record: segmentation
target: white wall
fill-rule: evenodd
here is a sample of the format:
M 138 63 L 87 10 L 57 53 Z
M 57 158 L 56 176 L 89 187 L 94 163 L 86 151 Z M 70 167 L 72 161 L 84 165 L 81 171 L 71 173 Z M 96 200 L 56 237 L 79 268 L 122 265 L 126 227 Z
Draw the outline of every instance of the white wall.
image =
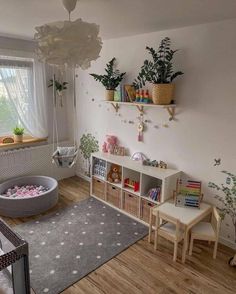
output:
M 236 173 L 236 139 L 235 134 L 236 112 L 236 40 L 235 36 L 236 20 L 221 22 L 153 33 L 105 41 L 103 47 L 100 59 L 96 61 L 88 71 L 80 71 L 77 89 L 78 95 L 78 139 L 84 132 L 90 132 L 98 138 L 101 146 L 106 134 L 112 134 L 117 135 L 121 143 L 129 148 L 130 152 L 141 151 L 151 158 L 168 162 L 169 167 L 184 171 L 188 176 L 203 181 L 204 186 L 205 200 L 214 202 L 214 193 L 207 188 L 207 182 L 212 181 L 224 181 L 224 177 L 220 175 L 220 170 L 225 169 Z M 137 142 L 137 121 L 138 111 L 134 108 L 122 106 L 118 116 L 111 107 L 100 101 L 104 99 L 104 90 L 102 86 L 94 81 L 88 73 L 103 73 L 104 65 L 113 57 L 117 58 L 120 70 L 127 72 L 126 82 L 131 83 L 138 72 L 140 67 L 147 56 L 145 49 L 146 45 L 157 47 L 161 39 L 166 36 L 171 37 L 174 48 L 182 49 L 176 54 L 175 63 L 177 70 L 182 70 L 185 74 L 176 81 L 176 98 L 178 106 L 177 110 L 176 121 L 169 123 L 167 112 L 157 109 L 148 109 L 145 113 L 145 119 L 151 120 L 144 135 L 144 142 Z M 230 219 L 226 219 L 222 227 L 221 237 L 227 242 L 234 243 L 233 227 Z M 222 158 L 222 166 L 214 167 L 214 158 Z M 81 172 L 84 164 L 80 161 L 77 168 L 77 173 Z M 128 120 L 133 120 L 136 124 L 129 124 Z M 168 128 L 162 127 L 166 122 L 169 126 Z M 121 121 L 127 119 L 127 124 Z M 153 126 L 158 125 L 158 130 Z

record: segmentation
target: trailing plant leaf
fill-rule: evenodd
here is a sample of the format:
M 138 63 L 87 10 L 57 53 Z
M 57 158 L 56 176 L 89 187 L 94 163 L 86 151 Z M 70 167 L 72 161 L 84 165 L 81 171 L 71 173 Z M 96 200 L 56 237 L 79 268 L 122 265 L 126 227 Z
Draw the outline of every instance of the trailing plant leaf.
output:
M 231 219 L 234 226 L 235 232 L 235 243 L 236 241 L 236 175 L 233 174 L 227 171 L 223 171 L 221 172 L 232 179 L 232 183 L 225 185 L 226 184 L 221 184 L 220 186 L 212 182 L 208 182 L 208 187 L 209 187 L 216 190 L 221 195 L 215 195 L 215 199 L 219 200 L 220 206 L 217 207 L 219 211 L 221 218 L 224 219 L 226 215 L 229 215 Z
M 137 77 L 134 81 L 133 84 L 136 89 L 142 88 L 148 82 L 155 84 L 160 84 L 164 83 L 165 84 L 170 83 L 177 77 L 184 74 L 180 71 L 173 73 L 173 67 L 172 60 L 175 53 L 179 50 L 174 50 L 170 49 L 171 42 L 170 38 L 166 37 L 161 42 L 157 50 L 147 46 L 146 49 L 153 59 L 151 61 L 146 59 L 143 64 L 140 72 Z
M 107 73 L 105 75 L 101 75 L 95 74 L 94 73 L 90 74 L 95 80 L 96 81 L 100 82 L 107 90 L 115 90 L 118 86 L 126 73 L 119 73 L 121 72 L 117 69 L 115 69 L 115 57 L 106 64 L 105 72 Z
M 63 92 L 62 91 L 67 89 L 68 82 L 64 82 L 60 83 L 58 80 L 55 80 L 55 90 L 59 92 Z M 48 87 L 53 87 L 53 79 L 51 79 L 49 80 L 50 84 L 49 83 Z

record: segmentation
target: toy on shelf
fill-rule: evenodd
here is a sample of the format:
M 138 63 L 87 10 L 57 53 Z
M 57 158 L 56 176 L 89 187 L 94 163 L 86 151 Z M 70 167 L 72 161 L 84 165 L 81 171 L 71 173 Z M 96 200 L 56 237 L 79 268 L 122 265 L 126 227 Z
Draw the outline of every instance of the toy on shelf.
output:
M 107 135 L 106 137 L 106 141 L 103 143 L 102 150 L 104 153 L 108 153 L 121 156 L 125 156 L 125 147 L 121 146 L 119 146 L 117 137 L 113 135 Z
M 148 192 L 146 197 L 147 197 L 154 201 L 159 202 L 160 202 L 161 196 L 161 187 L 157 187 L 155 188 L 151 188 Z
M 120 166 L 115 164 L 112 164 L 109 172 L 107 176 L 108 181 L 112 183 L 121 183 L 121 175 Z
M 145 103 L 147 104 L 152 103 L 152 100 L 149 94 L 149 90 L 144 91 L 143 89 L 139 90 L 136 91 L 135 102 L 141 103 Z
M 143 161 L 143 165 L 154 167 L 158 167 L 160 168 L 167 169 L 167 164 L 163 161 L 158 162 L 157 160 L 152 160 L 152 161 L 149 159 Z
M 201 191 L 201 182 L 199 181 L 185 180 L 179 179 L 178 181 L 177 179 L 176 191 L 174 191 L 174 195 L 175 205 L 177 205 L 175 206 L 200 208 L 200 203 L 203 197 L 203 195 Z
M 95 159 L 94 160 L 93 171 L 93 175 L 101 177 L 105 179 L 106 177 L 106 162 L 103 160 L 97 158 Z
M 127 177 L 124 181 L 124 187 L 128 187 L 134 190 L 134 192 L 140 191 L 139 190 L 139 185 L 140 185 L 138 181 L 132 180 L 131 180 L 128 178 Z
M 103 144 L 102 148 L 103 152 L 107 153 L 107 152 L 112 154 L 114 149 L 114 148 L 118 143 L 117 137 L 113 135 L 106 135 L 106 140 Z
M 143 163 L 144 160 L 147 160 L 147 157 L 141 152 L 136 152 L 132 154 L 131 159 L 135 161 L 141 161 Z
M 159 167 L 165 169 L 167 169 L 167 165 L 164 161 L 160 161 L 159 163 Z

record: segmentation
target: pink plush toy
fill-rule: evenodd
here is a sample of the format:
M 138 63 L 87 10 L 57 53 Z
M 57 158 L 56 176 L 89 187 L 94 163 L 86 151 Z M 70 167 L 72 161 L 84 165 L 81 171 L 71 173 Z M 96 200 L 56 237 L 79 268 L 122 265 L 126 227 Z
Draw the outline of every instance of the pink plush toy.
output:
M 108 152 L 112 154 L 115 146 L 117 146 L 118 142 L 117 137 L 113 135 L 107 135 L 106 138 L 107 144 L 107 148 Z
M 110 152 L 108 153 L 112 154 L 115 147 L 116 146 L 118 145 L 118 141 L 116 136 L 112 135 L 106 135 L 106 142 L 104 142 L 102 147 L 102 151 L 105 153 Z

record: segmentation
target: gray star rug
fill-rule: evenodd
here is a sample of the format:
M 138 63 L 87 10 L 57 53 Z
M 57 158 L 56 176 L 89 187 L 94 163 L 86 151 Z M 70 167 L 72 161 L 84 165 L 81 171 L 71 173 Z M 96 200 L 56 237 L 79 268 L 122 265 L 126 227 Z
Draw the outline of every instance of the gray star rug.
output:
M 55 213 L 44 216 L 35 221 L 31 221 L 14 228 L 23 238 L 29 242 L 30 254 L 30 268 L 31 286 L 37 294 L 44 293 L 56 294 L 61 292 L 72 285 L 91 272 L 148 234 L 148 228 L 144 225 L 106 205 L 92 197 L 72 205 Z

